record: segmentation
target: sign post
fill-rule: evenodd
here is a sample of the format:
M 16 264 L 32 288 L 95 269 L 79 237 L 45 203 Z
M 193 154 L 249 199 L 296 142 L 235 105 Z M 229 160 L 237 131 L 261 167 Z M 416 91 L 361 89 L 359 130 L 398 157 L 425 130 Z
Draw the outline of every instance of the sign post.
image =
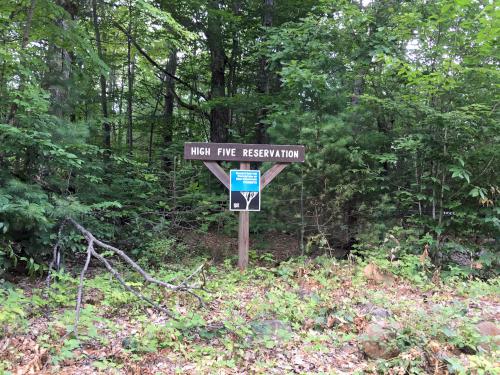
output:
M 304 162 L 305 153 L 303 145 L 275 145 L 253 144 L 189 142 L 184 144 L 184 158 L 188 160 L 202 160 L 207 168 L 213 173 L 230 192 L 230 211 L 239 211 L 238 248 L 238 266 L 242 271 L 248 266 L 249 235 L 249 211 L 260 211 L 260 199 L 261 191 L 289 164 L 295 162 Z M 240 170 L 231 170 L 229 176 L 216 161 L 240 161 Z M 250 162 L 274 162 L 276 163 L 261 176 L 260 170 L 250 170 Z

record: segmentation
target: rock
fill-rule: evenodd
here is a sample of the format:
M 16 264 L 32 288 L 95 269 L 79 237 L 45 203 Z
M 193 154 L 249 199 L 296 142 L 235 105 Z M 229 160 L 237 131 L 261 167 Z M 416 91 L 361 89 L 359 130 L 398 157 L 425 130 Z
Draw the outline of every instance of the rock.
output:
M 470 254 L 470 250 L 468 251 L 455 250 L 455 251 L 450 252 L 448 255 L 449 260 L 461 266 L 466 267 L 470 267 L 472 263 Z
M 376 283 L 382 283 L 390 285 L 394 283 L 394 277 L 382 271 L 378 266 L 373 263 L 369 263 L 363 270 L 363 273 L 365 277 L 368 281 L 372 281 Z
M 500 344 L 500 330 L 498 326 L 494 322 L 488 321 L 482 321 L 475 326 L 481 336 L 482 343 L 478 346 L 482 349 L 486 351 L 490 351 L 491 347 L 490 343 L 494 343 L 494 345 L 499 346 Z
M 401 328 L 396 324 L 390 324 L 385 321 L 375 323 L 371 323 L 367 325 L 364 332 L 360 338 L 360 344 L 363 351 L 370 359 L 390 359 L 396 357 L 400 352 L 395 343 L 396 331 Z
M 384 308 L 378 306 L 371 303 L 364 303 L 366 304 L 362 304 L 358 307 L 360 308 L 360 312 L 366 315 L 369 315 L 373 318 L 380 319 L 384 319 L 388 318 L 392 315 L 390 311 Z
M 100 290 L 95 288 L 93 288 L 83 295 L 83 302 L 86 304 L 97 305 L 101 303 L 105 298 L 105 297 L 104 293 Z
M 391 315 L 391 313 L 387 310 L 383 308 L 378 307 L 374 309 L 369 313 L 373 316 L 371 317 L 380 318 L 389 318 Z

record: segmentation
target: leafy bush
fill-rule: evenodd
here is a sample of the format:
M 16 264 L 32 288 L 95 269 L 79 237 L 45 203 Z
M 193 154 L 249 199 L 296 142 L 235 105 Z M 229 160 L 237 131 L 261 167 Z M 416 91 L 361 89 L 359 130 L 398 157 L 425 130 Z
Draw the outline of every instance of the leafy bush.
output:
M 18 331 L 23 331 L 27 329 L 28 323 L 26 318 L 28 314 L 28 308 L 30 301 L 24 294 L 22 290 L 10 288 L 6 289 L 0 286 L 0 328 L 1 336 Z

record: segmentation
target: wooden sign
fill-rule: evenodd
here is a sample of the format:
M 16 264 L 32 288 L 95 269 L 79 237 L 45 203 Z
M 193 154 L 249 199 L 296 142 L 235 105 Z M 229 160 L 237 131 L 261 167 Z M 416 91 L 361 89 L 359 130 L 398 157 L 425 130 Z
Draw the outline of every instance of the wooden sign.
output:
M 185 143 L 184 150 L 184 158 L 194 160 L 234 161 L 265 162 L 265 161 L 284 162 L 304 162 L 304 146 L 294 145 L 277 145 L 253 144 L 218 143 Z
M 304 162 L 305 151 L 302 145 L 275 145 L 255 144 L 213 143 L 189 142 L 184 144 L 184 158 L 188 160 L 202 160 L 205 165 L 221 182 L 224 186 L 230 190 L 230 210 L 239 212 L 238 245 L 238 266 L 242 271 L 248 266 L 249 235 L 249 211 L 260 211 L 260 193 L 288 164 L 295 162 Z M 240 161 L 240 170 L 231 170 L 230 176 L 216 161 Z M 260 170 L 250 170 L 250 162 L 267 162 L 276 162 L 261 175 Z

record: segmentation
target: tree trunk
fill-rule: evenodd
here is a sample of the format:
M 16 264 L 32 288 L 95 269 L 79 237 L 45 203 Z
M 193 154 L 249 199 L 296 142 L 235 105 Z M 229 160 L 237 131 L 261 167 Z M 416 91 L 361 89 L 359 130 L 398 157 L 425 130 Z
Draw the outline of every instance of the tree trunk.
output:
M 440 203 L 440 207 L 438 223 L 439 226 L 442 226 L 444 210 L 444 195 L 446 187 L 445 185 L 446 183 L 446 168 L 443 166 L 441 173 L 441 180 Z M 448 132 L 448 127 L 444 128 L 443 152 L 443 159 L 446 160 L 448 156 L 447 144 Z
M 107 97 L 107 85 L 106 78 L 102 73 L 100 76 L 101 103 L 103 118 L 103 146 L 106 150 L 105 156 L 109 156 L 111 149 L 111 128 L 109 120 L 108 112 Z M 103 53 L 101 41 L 101 37 L 99 28 L 97 10 L 97 0 L 92 0 L 92 13 L 94 30 L 95 34 L 97 51 L 99 59 L 104 61 L 103 57 Z
M 123 65 L 122 73 L 121 78 L 121 83 L 118 104 L 118 133 L 116 138 L 115 139 L 115 144 L 118 143 L 118 147 L 121 148 L 123 141 L 123 103 L 124 99 L 125 79 L 125 65 Z
M 50 112 L 59 118 L 74 121 L 76 116 L 69 101 L 70 91 L 70 81 L 72 60 L 74 60 L 69 52 L 65 48 L 61 48 L 54 44 L 50 44 L 48 54 L 48 62 L 49 72 L 46 84 L 47 88 L 51 95 L 51 105 Z M 79 11 L 77 3 L 61 0 L 57 0 L 56 4 L 64 9 L 70 16 L 74 21 Z M 63 15 L 56 21 L 57 25 L 61 28 L 61 32 L 67 32 L 68 28 L 68 23 Z
M 27 11 L 27 17 L 25 25 L 23 32 L 23 35 L 21 43 L 21 51 L 24 51 L 28 45 L 32 22 L 34 10 L 36 5 L 36 0 L 31 0 L 30 5 Z M 18 107 L 17 103 L 13 102 L 11 106 L 10 111 L 7 122 L 11 125 L 15 125 L 15 119 Z M 19 89 L 19 93 L 23 92 L 24 82 L 24 78 L 22 74 L 20 77 Z
M 213 142 L 228 142 L 228 131 L 229 113 L 228 108 L 220 102 L 225 98 L 225 75 L 226 59 L 223 42 L 222 26 L 220 17 L 216 11 L 219 10 L 219 1 L 215 0 L 209 1 L 208 18 L 208 25 L 206 35 L 211 58 L 211 86 L 210 99 L 216 103 L 211 108 L 209 117 L 210 123 L 210 140 Z
M 229 76 L 227 82 L 227 97 L 234 97 L 237 92 L 236 75 L 240 53 L 239 36 L 239 28 L 235 27 L 233 32 L 232 41 L 231 53 L 229 61 Z M 241 5 L 239 0 L 235 0 L 233 4 L 233 12 L 236 17 L 240 14 L 240 7 Z M 229 119 L 228 126 L 231 127 L 233 123 L 233 111 L 230 107 L 229 112 Z
M 268 61 L 266 57 L 262 56 L 259 62 L 259 76 L 257 82 L 257 93 L 264 95 L 268 95 L 270 92 L 270 79 L 271 74 L 268 68 Z M 259 111 L 256 132 L 256 142 L 259 144 L 263 144 L 268 143 L 267 131 L 265 121 L 264 123 L 268 110 L 264 105 Z M 273 22 L 273 14 L 274 0 L 264 0 L 263 11 L 263 26 L 266 28 L 271 27 Z
M 154 129 L 156 121 L 156 115 L 158 107 L 161 101 L 162 96 L 161 95 L 161 90 L 160 88 L 160 93 L 157 98 L 150 124 L 149 134 L 148 151 L 148 167 L 151 167 L 152 163 L 153 141 Z
M 168 62 L 165 70 L 172 75 L 166 75 L 165 79 L 166 89 L 165 99 L 164 116 L 163 143 L 163 166 L 165 171 L 170 171 L 172 164 L 172 159 L 167 151 L 173 140 L 174 118 L 174 103 L 175 97 L 174 93 L 175 87 L 175 81 L 171 76 L 175 76 L 177 67 L 177 52 L 174 48 L 170 53 Z
M 133 111 L 133 95 L 134 73 L 134 62 L 131 57 L 131 38 L 129 37 L 127 39 L 127 70 L 128 84 L 127 107 L 127 143 L 128 151 L 129 155 L 132 155 L 133 149 L 133 117 L 132 119 Z M 129 35 L 131 30 L 130 23 L 129 25 Z

